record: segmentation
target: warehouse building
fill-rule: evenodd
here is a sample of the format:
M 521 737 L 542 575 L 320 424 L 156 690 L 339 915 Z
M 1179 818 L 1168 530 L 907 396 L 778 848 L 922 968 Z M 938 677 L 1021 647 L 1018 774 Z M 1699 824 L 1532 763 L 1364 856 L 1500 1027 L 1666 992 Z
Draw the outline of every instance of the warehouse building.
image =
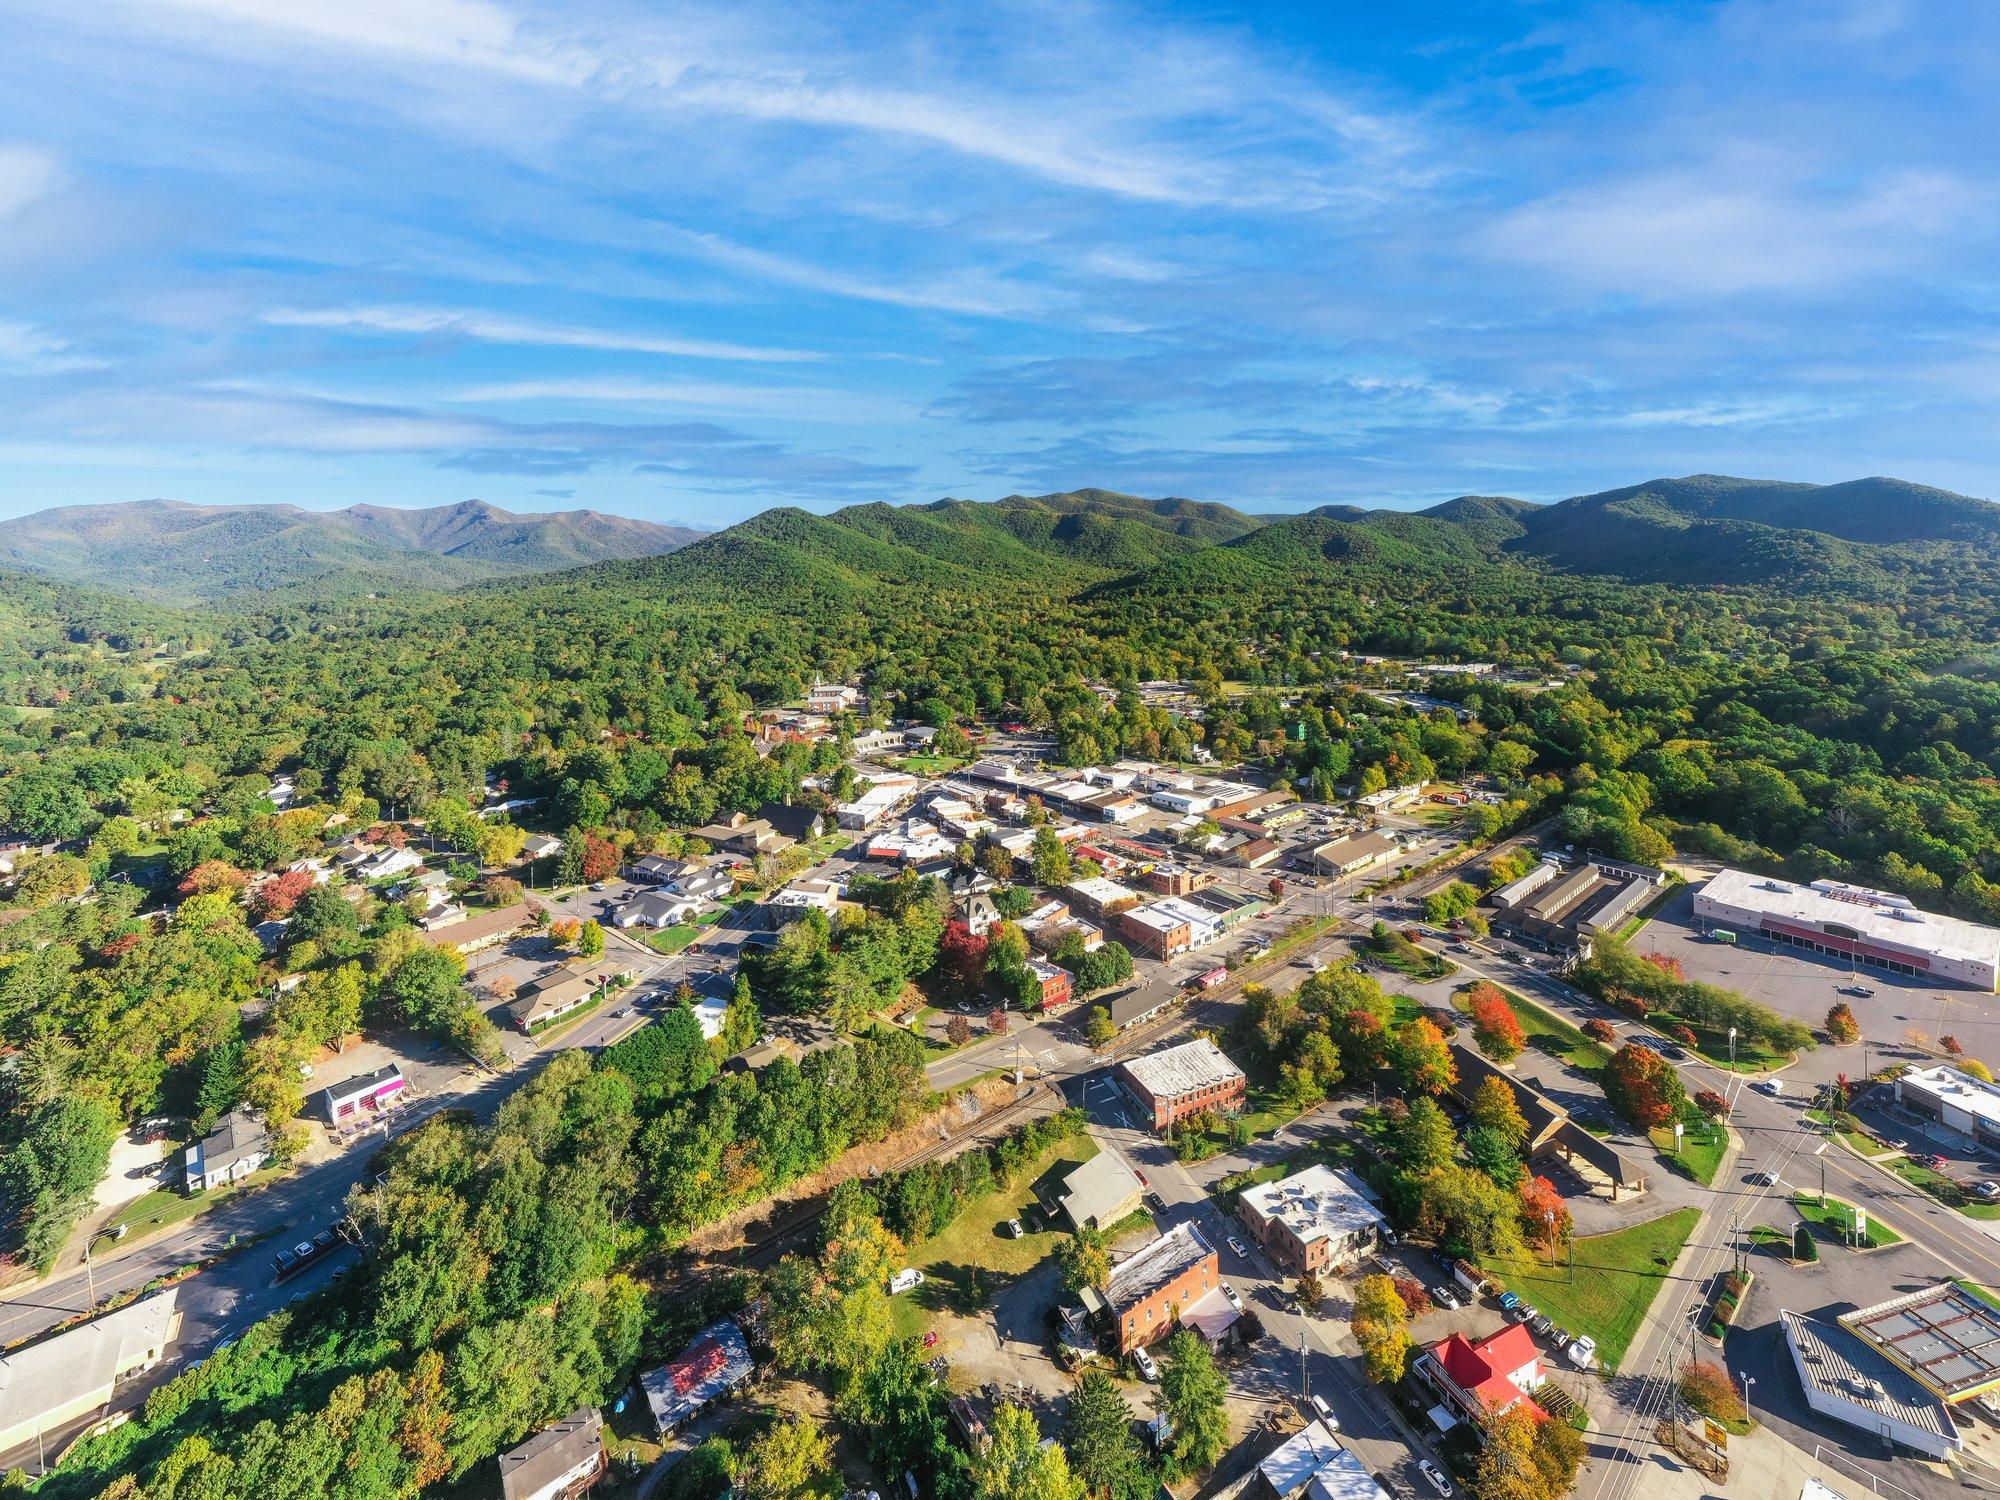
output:
M 2000 985 L 2000 929 L 1918 910 L 1906 897 L 1830 880 L 1805 885 L 1724 868 L 1694 896 L 1694 914 L 1702 924 L 1752 934 L 1855 963 L 1991 993 Z
M 44 1437 L 60 1434 L 66 1424 L 95 1410 L 107 1409 L 120 1385 L 155 1367 L 177 1334 L 181 1320 L 177 1305 L 177 1289 L 169 1287 L 67 1331 L 0 1354 L 0 1453 L 11 1452 Z
M 1493 928 L 1508 935 L 1557 951 L 1584 951 L 1595 935 L 1617 929 L 1666 883 L 1666 875 L 1661 870 L 1600 860 L 1587 861 L 1570 868 L 1547 858 L 1534 869 L 1490 897 Z

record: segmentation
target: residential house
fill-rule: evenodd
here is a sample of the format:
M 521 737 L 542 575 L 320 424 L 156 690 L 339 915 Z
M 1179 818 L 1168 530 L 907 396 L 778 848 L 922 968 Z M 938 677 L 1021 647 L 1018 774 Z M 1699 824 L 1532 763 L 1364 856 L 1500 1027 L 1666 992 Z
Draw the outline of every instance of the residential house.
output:
M 755 1374 L 755 1364 L 741 1329 L 734 1320 L 725 1318 L 702 1331 L 679 1356 L 660 1368 L 642 1375 L 640 1384 L 660 1435 L 665 1437 L 712 1402 L 735 1389 Z
M 767 802 L 758 808 L 755 816 L 791 842 L 808 842 L 821 836 L 830 827 L 826 815 L 816 806 L 786 802 Z
M 468 909 L 447 899 L 435 902 L 415 919 L 415 925 L 426 934 L 434 933 L 458 926 L 468 920 Z
M 684 859 L 661 854 L 645 854 L 630 862 L 625 873 L 633 880 L 661 886 L 668 886 L 703 869 L 707 861 Z
M 575 974 L 565 969 L 555 969 L 524 987 L 507 1008 L 510 1019 L 522 1032 L 527 1033 L 581 1008 L 597 998 L 600 987 L 595 977 Z
M 1247 839 L 1229 852 L 1230 861 L 1243 869 L 1256 870 L 1263 869 L 1276 862 L 1284 852 L 1283 846 L 1277 841 L 1268 837 L 1259 836 Z
M 1244 1074 L 1209 1038 L 1198 1038 L 1159 1051 L 1127 1059 L 1118 1065 L 1117 1077 L 1153 1130 L 1162 1132 L 1181 1120 L 1200 1113 L 1234 1113 L 1242 1109 L 1248 1085 Z
M 1283 1179 L 1246 1188 L 1238 1197 L 1238 1214 L 1250 1233 L 1278 1265 L 1294 1277 L 1342 1270 L 1373 1247 L 1386 1220 L 1379 1210 L 1354 1184 L 1326 1165 L 1312 1165 Z
M 823 877 L 799 880 L 771 895 L 763 904 L 767 921 L 774 927 L 789 925 L 810 910 L 819 910 L 831 916 L 845 893 L 845 885 L 840 881 Z
M 545 834 L 535 834 L 528 837 L 523 844 L 522 855 L 524 860 L 533 861 L 561 854 L 564 842 L 559 838 Z
M 1063 1181 L 1059 1197 L 1061 1208 L 1075 1230 L 1105 1230 L 1143 1208 L 1144 1185 L 1117 1150 L 1106 1148 L 1073 1170 Z
M 430 945 L 440 947 L 449 946 L 466 955 L 505 941 L 528 925 L 540 908 L 523 900 L 512 905 L 465 916 L 461 920 L 426 931 L 423 939 Z
M 108 1412 L 119 1385 L 157 1365 L 180 1328 L 176 1288 L 170 1287 L 68 1330 L 0 1353 L 0 1454 L 17 1452 L 46 1435 L 52 1456 L 69 1438 L 68 1425 L 93 1412 Z
M 1425 1347 L 1413 1364 L 1415 1375 L 1439 1395 L 1450 1417 L 1479 1426 L 1524 1401 L 1532 1414 L 1542 1415 L 1532 1393 L 1545 1377 L 1540 1355 L 1529 1328 L 1515 1322 L 1480 1340 L 1472 1341 L 1456 1331 L 1444 1340 Z
M 1100 1301 L 1111 1323 L 1116 1350 L 1120 1357 L 1171 1334 L 1182 1312 L 1220 1285 L 1219 1257 L 1194 1224 L 1186 1222 L 1114 1265 Z
M 314 1097 L 322 1118 L 332 1126 L 351 1126 L 393 1108 L 406 1094 L 409 1085 L 397 1066 L 390 1065 L 325 1087 Z
M 693 831 L 693 836 L 706 840 L 718 849 L 747 858 L 779 853 L 797 841 L 779 832 L 766 820 L 735 810 L 720 818 L 716 822 Z
M 643 927 L 658 930 L 691 920 L 700 914 L 704 906 L 704 902 L 667 891 L 647 891 L 634 896 L 619 906 L 612 915 L 613 925 L 623 928 Z
M 980 892 L 968 895 L 963 904 L 963 919 L 968 930 L 975 936 L 983 936 L 1001 922 L 1002 918 L 996 903 L 990 894 Z
M 608 1468 L 600 1411 L 586 1406 L 498 1457 L 502 1500 L 574 1500 L 592 1488 Z
M 229 1184 L 251 1175 L 270 1159 L 270 1139 L 261 1116 L 241 1107 L 225 1115 L 207 1135 L 188 1148 L 185 1169 L 185 1189 L 191 1193 Z
M 1291 1500 L 1305 1496 L 1315 1478 L 1344 1451 L 1333 1431 L 1322 1422 L 1316 1420 L 1286 1439 L 1262 1460 L 1257 1469 L 1257 1496 L 1273 1500 Z

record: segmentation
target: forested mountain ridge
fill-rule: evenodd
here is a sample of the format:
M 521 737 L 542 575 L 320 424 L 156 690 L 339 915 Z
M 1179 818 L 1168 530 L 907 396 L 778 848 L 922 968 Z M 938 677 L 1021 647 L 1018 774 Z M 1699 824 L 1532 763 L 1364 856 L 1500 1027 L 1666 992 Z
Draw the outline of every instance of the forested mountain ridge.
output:
M 476 500 L 418 510 L 361 505 L 320 513 L 289 505 L 192 505 L 160 499 L 109 505 L 60 507 L 0 522 L 0 566 L 172 604 L 231 599 L 273 590 L 359 591 L 392 586 L 452 587 L 483 579 L 555 570 L 607 559 L 666 552 L 699 536 L 699 532 L 585 510 L 548 514 L 514 514 Z

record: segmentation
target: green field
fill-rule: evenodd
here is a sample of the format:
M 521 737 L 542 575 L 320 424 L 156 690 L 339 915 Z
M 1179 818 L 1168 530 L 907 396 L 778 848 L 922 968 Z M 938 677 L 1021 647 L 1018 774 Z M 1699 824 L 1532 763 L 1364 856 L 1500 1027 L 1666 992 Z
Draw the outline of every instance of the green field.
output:
M 1954 1180 L 1905 1156 L 1898 1156 L 1882 1161 L 1883 1166 L 1914 1187 L 1970 1218 L 1985 1220 L 2000 1219 L 2000 1204 L 1990 1204 L 1967 1201 L 1959 1184 Z
M 1727 1149 L 1727 1132 L 1721 1125 L 1706 1122 L 1686 1127 L 1680 1151 L 1675 1151 L 1672 1129 L 1668 1128 L 1656 1129 L 1650 1133 L 1651 1142 L 1671 1168 L 1708 1186 L 1712 1186 Z
M 1818 1195 L 1800 1192 L 1793 1195 L 1793 1205 L 1801 1217 L 1828 1230 L 1839 1243 L 1848 1244 L 1852 1231 L 1855 1206 L 1829 1194 L 1823 1201 Z M 1877 1248 L 1902 1242 L 1902 1236 L 1871 1218 L 1867 1226 L 1867 1236 L 1870 1248 Z
M 1670 1268 L 1699 1221 L 1700 1211 L 1685 1207 L 1621 1231 L 1576 1239 L 1573 1277 L 1566 1257 L 1551 1266 L 1531 1258 L 1516 1262 L 1494 1262 L 1488 1269 L 1508 1287 L 1574 1334 L 1589 1334 L 1597 1338 L 1599 1367 L 1613 1372 L 1622 1360 Z

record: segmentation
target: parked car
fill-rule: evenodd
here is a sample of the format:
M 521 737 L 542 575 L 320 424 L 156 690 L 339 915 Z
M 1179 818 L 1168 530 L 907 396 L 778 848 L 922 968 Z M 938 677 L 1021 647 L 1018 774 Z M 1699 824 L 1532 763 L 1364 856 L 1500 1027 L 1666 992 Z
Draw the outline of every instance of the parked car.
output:
M 888 1282 L 888 1292 L 893 1295 L 904 1293 L 924 1284 L 926 1277 L 922 1270 L 914 1268 L 906 1268 L 895 1273 Z
M 1587 1335 L 1570 1342 L 1565 1351 L 1566 1358 L 1576 1367 L 1581 1370 L 1589 1370 L 1595 1367 L 1596 1359 L 1596 1342 L 1593 1337 Z
M 2000 1183 L 1990 1180 L 1983 1180 L 1971 1185 L 1968 1190 L 1972 1195 L 1985 1201 L 1991 1201 L 2000 1197 Z
M 1317 1417 L 1330 1431 L 1337 1432 L 1341 1429 L 1339 1421 L 1324 1398 L 1316 1394 L 1309 1397 L 1309 1404 Z
M 1133 1350 L 1132 1360 L 1142 1377 L 1149 1382 L 1157 1382 L 1159 1378 L 1159 1368 L 1150 1354 L 1144 1347 Z
M 1418 1467 L 1425 1480 L 1436 1493 L 1445 1500 L 1450 1500 L 1454 1493 L 1453 1488 L 1441 1468 L 1429 1459 L 1423 1459 L 1419 1461 Z
M 1523 1302 L 1508 1310 L 1508 1317 L 1517 1323 L 1526 1324 L 1530 1323 L 1540 1315 L 1538 1309 L 1532 1305 Z
M 1237 1311 L 1241 1311 L 1244 1306 L 1240 1295 L 1233 1286 L 1224 1283 L 1221 1289 L 1225 1297 Z
M 1022 1221 L 1018 1218 L 1010 1218 L 1007 1222 L 1007 1232 L 1010 1238 L 1017 1239 L 1024 1237 L 1025 1231 Z
M 1936 1171 L 1944 1171 L 1949 1165 L 1947 1158 L 1937 1153 L 1920 1154 L 1914 1158 L 1917 1162 Z
M 1446 1310 L 1456 1310 L 1463 1306 L 1460 1296 L 1451 1288 L 1442 1283 L 1429 1288 L 1429 1294 L 1434 1304 Z
M 1228 1235 L 1226 1239 L 1226 1244 L 1231 1251 L 1240 1257 L 1247 1257 L 1247 1249 L 1239 1239 L 1233 1235 Z

